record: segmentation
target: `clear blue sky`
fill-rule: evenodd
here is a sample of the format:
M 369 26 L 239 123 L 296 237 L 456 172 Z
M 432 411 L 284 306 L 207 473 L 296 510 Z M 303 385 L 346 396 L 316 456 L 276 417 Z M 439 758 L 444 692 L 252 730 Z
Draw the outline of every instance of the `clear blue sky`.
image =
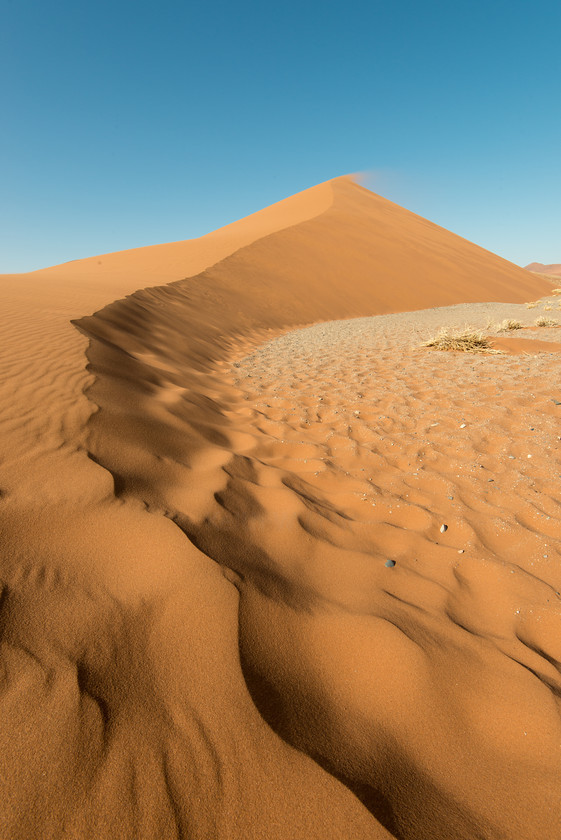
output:
M 514 262 L 561 262 L 561 3 L 557 0 L 408 0 L 248 2 L 89 0 L 0 0 L 0 115 L 0 272 L 25 271 L 99 253 L 198 236 L 326 179 L 351 172 L 370 171 L 369 188 Z

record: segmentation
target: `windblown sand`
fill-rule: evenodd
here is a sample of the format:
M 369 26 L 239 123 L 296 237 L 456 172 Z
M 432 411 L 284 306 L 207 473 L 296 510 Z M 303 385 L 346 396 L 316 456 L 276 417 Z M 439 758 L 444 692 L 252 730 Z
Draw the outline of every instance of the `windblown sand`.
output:
M 561 838 L 561 690 L 561 328 L 533 326 L 537 316 L 560 312 L 550 284 L 373 195 L 343 178 L 316 188 L 201 240 L 112 255 L 0 281 L 5 303 L 0 375 L 2 594 L 0 618 L 0 838 L 206 838 L 399 838 L 403 840 Z M 440 328 L 481 328 L 501 354 L 443 353 L 420 346 Z M 497 332 L 503 319 L 518 319 L 525 329 Z

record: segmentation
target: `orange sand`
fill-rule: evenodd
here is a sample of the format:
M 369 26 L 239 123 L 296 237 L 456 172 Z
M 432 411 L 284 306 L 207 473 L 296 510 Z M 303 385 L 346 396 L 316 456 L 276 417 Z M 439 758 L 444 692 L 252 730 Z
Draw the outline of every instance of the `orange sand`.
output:
M 552 285 L 343 179 L 321 185 L 201 239 L 93 258 L 29 274 L 0 277 L 4 314 L 0 347 L 0 527 L 1 531 L 0 838 L 46 838 L 245 838 L 560 839 L 561 495 L 559 356 L 556 352 L 487 356 L 430 352 L 419 345 L 440 328 L 515 317 L 530 325 L 537 314 L 521 304 L 549 294 Z M 556 329 L 495 340 L 558 347 Z
M 561 275 L 561 264 L 550 264 L 546 265 L 541 263 L 534 262 L 526 266 L 526 270 L 538 273 L 550 275 Z
M 509 354 L 519 354 L 548 353 L 561 352 L 561 342 L 543 341 L 538 339 L 534 340 L 530 340 L 523 338 L 501 337 L 492 337 L 492 346 L 496 349 Z

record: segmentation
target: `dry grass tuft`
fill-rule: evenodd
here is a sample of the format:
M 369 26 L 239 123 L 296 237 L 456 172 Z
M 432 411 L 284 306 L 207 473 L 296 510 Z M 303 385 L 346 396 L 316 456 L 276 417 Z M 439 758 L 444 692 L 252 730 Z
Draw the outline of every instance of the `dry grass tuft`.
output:
M 537 307 L 541 301 L 536 301 L 534 302 L 529 302 L 525 304 L 528 309 L 532 309 Z
M 553 309 L 552 305 L 545 305 L 544 307 L 544 311 L 551 311 Z
M 457 351 L 464 352 L 496 354 L 502 352 L 492 348 L 489 339 L 481 332 L 468 327 L 461 332 L 452 332 L 447 328 L 443 328 L 436 336 L 420 345 L 420 346 L 442 351 Z
M 497 327 L 497 331 L 504 331 L 522 329 L 523 325 L 520 321 L 513 319 L 504 319 Z
M 558 321 L 554 319 L 550 318 L 546 318 L 545 316 L 540 316 L 535 320 L 535 325 L 539 327 L 552 327 L 558 325 Z
M 555 288 L 553 289 L 552 290 L 552 295 L 561 295 L 561 288 Z

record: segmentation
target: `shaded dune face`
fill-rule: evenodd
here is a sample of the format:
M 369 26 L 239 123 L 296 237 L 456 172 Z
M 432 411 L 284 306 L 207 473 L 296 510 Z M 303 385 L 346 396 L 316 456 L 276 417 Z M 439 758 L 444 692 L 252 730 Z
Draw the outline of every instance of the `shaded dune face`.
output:
M 505 400 L 502 428 L 488 430 L 486 423 L 496 397 L 496 386 L 482 397 L 481 377 L 495 377 L 496 368 L 470 370 L 468 363 L 454 362 L 453 373 L 428 353 L 410 349 L 410 324 L 398 322 L 373 337 L 338 331 L 309 336 L 306 330 L 259 350 L 266 341 L 303 324 L 477 301 L 526 301 L 547 293 L 550 285 L 345 180 L 333 182 L 333 205 L 319 216 L 257 240 L 196 277 L 141 291 L 75 323 L 89 339 L 88 361 L 95 380 L 87 395 L 99 409 L 89 421 L 89 456 L 111 472 L 118 498 L 137 501 L 172 520 L 239 591 L 239 655 L 245 683 L 262 718 L 285 742 L 303 752 L 355 794 L 373 816 L 363 835 L 408 838 L 559 838 L 559 648 L 555 628 L 560 617 L 559 578 L 550 557 L 559 558 L 559 500 L 550 463 L 540 474 L 541 508 L 531 496 L 526 471 L 512 472 L 501 447 L 515 429 Z M 522 493 L 515 508 L 497 492 L 486 498 L 478 475 L 460 473 L 482 454 L 493 474 L 504 469 L 510 494 Z M 478 432 L 458 446 L 456 416 L 474 405 Z M 507 372 L 514 392 L 525 376 L 513 361 Z M 546 538 L 550 563 L 534 564 Z M 534 391 L 543 393 L 544 370 L 537 370 Z M 553 402 L 544 439 L 553 440 Z M 445 385 L 442 400 L 435 389 L 435 374 Z
M 135 496 L 116 497 L 111 473 L 92 462 L 85 454 L 86 422 L 96 408 L 82 393 L 92 378 L 86 370 L 86 341 L 69 321 L 143 286 L 192 274 L 262 235 L 317 214 L 331 203 L 332 187 L 327 183 L 199 240 L 104 256 L 21 276 L 0 277 L 4 313 L 0 323 L 0 789 L 0 838 L 74 840 L 78 838 L 263 838 L 387 837 L 350 791 L 304 754 L 286 745 L 261 719 L 248 693 L 239 664 L 237 591 L 214 563 L 193 546 L 171 520 L 148 513 Z

